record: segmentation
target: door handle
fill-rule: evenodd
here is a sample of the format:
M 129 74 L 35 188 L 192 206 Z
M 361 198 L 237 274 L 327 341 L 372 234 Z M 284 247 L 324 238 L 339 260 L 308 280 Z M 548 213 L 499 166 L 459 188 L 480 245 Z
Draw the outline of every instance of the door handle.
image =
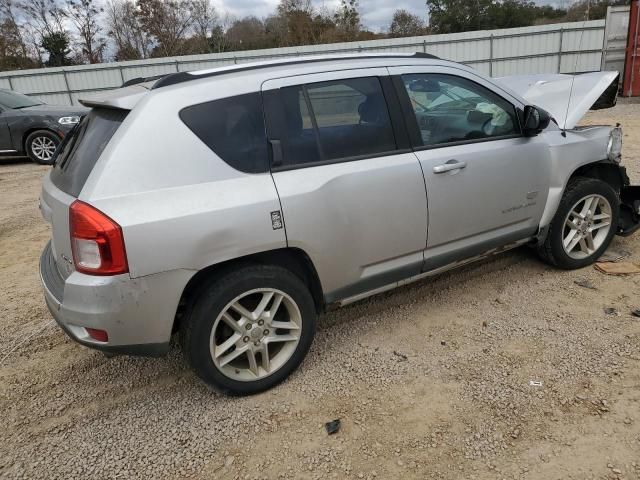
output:
M 449 160 L 444 164 L 435 166 L 432 171 L 436 174 L 439 174 L 461 169 L 466 168 L 466 162 L 459 162 L 456 160 Z

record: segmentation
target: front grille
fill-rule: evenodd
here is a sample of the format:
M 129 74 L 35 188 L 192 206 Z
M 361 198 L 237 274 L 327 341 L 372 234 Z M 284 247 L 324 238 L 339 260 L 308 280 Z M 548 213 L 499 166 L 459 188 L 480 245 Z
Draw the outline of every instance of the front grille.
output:
M 40 270 L 43 282 L 45 286 L 58 302 L 62 303 L 64 288 L 64 281 L 59 272 L 56 265 L 51 246 L 51 242 L 48 242 L 41 256 L 40 263 Z

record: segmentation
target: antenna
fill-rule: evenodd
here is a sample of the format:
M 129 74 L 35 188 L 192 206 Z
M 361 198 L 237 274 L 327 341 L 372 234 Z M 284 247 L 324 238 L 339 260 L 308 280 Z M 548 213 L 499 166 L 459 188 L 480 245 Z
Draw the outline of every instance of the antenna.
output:
M 582 51 L 581 49 L 584 32 L 586 27 L 586 23 L 589 16 L 589 9 L 590 1 L 588 0 L 588 4 L 586 13 L 583 22 L 583 26 L 581 30 L 580 37 L 575 60 L 569 95 L 567 106 L 565 114 L 565 118 L 563 132 L 564 134 L 566 131 L 566 126 L 571 103 L 572 98 L 572 94 L 574 86 L 577 69 L 578 62 Z

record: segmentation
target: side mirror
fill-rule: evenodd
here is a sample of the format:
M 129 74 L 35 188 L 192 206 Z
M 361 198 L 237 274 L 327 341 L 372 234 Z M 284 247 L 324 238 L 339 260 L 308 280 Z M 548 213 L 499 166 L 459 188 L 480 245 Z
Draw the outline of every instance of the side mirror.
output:
M 523 132 L 525 136 L 535 136 L 542 132 L 549 125 L 551 118 L 549 114 L 544 110 L 534 106 L 525 106 L 524 111 Z

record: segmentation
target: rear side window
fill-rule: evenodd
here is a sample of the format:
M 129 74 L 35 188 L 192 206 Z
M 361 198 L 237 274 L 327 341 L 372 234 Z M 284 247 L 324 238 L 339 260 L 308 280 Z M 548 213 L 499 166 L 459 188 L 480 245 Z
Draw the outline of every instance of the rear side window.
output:
M 396 150 L 396 144 L 386 103 L 380 82 L 376 76 L 319 83 L 283 88 L 281 94 L 286 121 L 283 143 L 284 165 L 289 166 L 328 160 L 333 160 L 376 155 Z
M 187 107 L 181 110 L 180 117 L 190 130 L 214 152 L 228 164 L 235 169 L 248 173 L 259 173 L 268 171 L 268 152 L 261 98 L 260 93 L 252 93 L 217 100 Z
M 51 180 L 58 188 L 70 195 L 77 197 L 82 189 L 88 177 L 104 149 L 128 113 L 128 110 L 97 108 L 93 108 L 67 136 L 60 146 L 57 155 L 51 174 Z

